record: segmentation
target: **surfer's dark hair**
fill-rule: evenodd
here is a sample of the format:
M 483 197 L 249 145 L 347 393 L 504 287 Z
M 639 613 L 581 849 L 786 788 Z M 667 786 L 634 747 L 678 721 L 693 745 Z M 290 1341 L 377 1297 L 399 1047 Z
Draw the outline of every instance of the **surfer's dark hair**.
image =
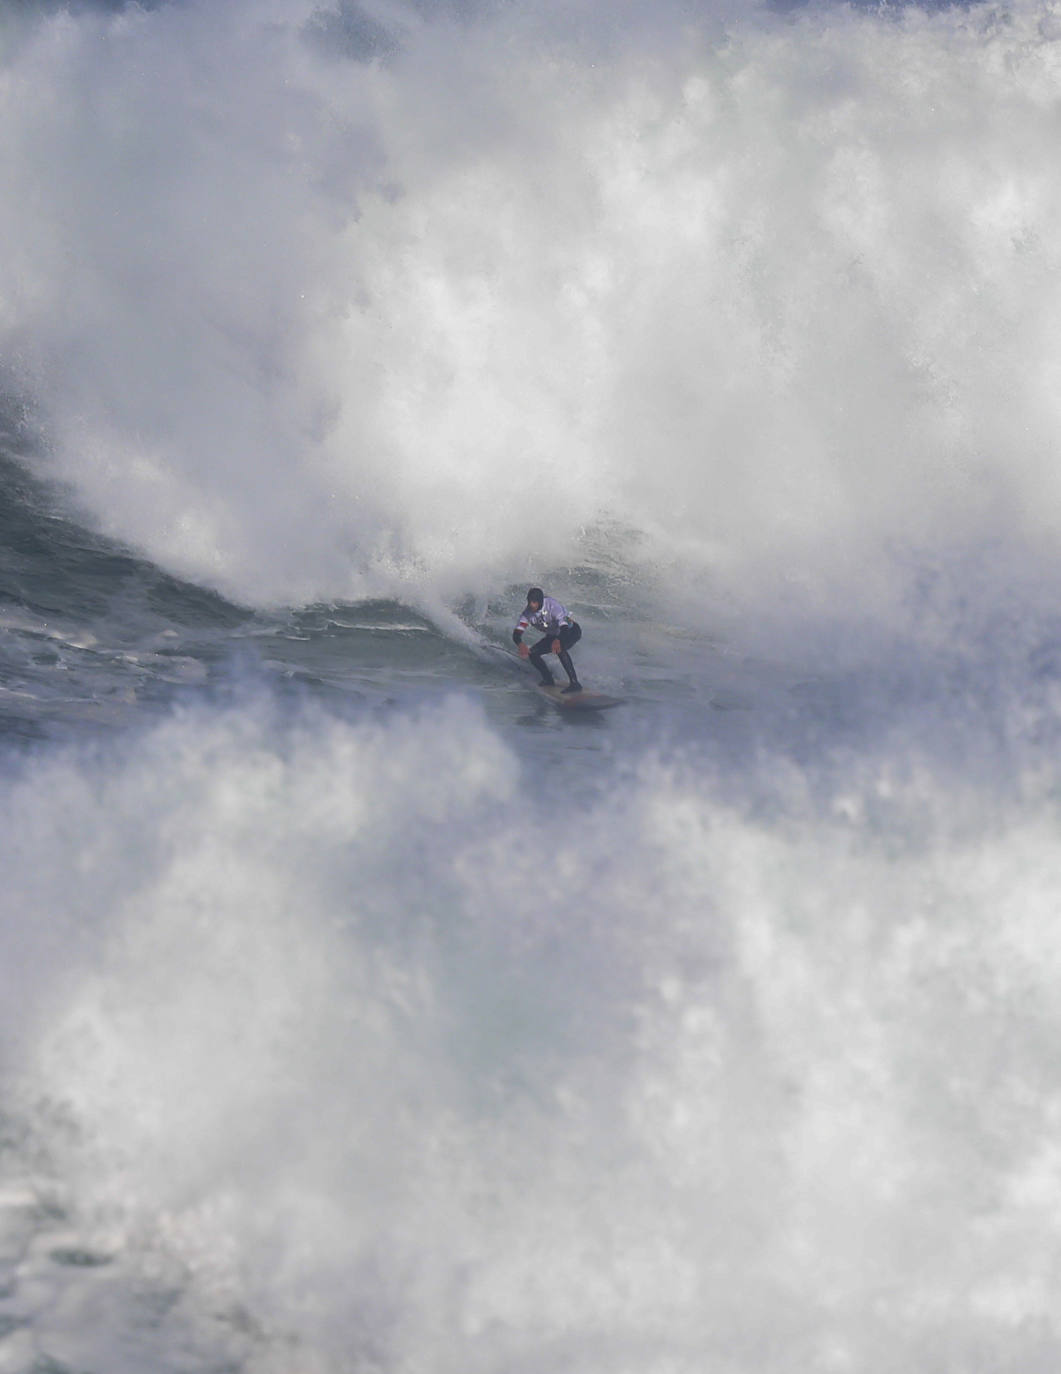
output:
M 539 605 L 544 604 L 544 594 L 541 588 L 536 587 L 532 587 L 528 590 L 526 599 L 528 605 L 535 601 Z

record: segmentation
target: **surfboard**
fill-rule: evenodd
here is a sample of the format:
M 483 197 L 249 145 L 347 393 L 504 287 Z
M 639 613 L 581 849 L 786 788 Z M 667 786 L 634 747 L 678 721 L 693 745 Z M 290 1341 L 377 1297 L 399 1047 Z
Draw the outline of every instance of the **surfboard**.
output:
M 581 693 L 565 694 L 560 686 L 537 685 L 536 690 L 554 705 L 564 710 L 575 710 L 598 711 L 622 704 L 624 699 L 584 689 Z

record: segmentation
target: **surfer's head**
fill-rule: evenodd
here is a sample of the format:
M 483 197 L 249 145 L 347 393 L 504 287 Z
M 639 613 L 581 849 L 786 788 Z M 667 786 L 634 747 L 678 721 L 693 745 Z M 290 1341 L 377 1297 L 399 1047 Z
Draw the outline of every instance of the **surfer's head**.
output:
M 531 587 L 527 593 L 527 607 L 536 611 L 540 610 L 543 604 L 544 596 L 543 590 L 537 587 Z

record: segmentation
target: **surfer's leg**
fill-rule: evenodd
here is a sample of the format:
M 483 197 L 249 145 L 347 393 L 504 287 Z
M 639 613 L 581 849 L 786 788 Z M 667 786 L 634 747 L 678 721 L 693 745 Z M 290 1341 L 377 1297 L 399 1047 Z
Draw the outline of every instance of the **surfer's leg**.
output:
M 558 656 L 569 680 L 569 688 L 564 691 L 581 690 L 573 662 L 568 651 L 581 637 L 581 630 L 577 623 L 573 623 L 567 626 L 561 627 L 558 637 L 562 646 L 561 650 Z
M 582 688 L 575 671 L 573 663 L 566 650 L 562 650 L 559 656 L 562 665 L 569 679 L 569 685 L 562 690 L 566 693 L 580 692 Z
M 541 640 L 530 649 L 530 660 L 538 672 L 543 685 L 554 685 L 554 678 L 544 662 L 544 655 L 551 651 L 552 637 L 548 636 Z

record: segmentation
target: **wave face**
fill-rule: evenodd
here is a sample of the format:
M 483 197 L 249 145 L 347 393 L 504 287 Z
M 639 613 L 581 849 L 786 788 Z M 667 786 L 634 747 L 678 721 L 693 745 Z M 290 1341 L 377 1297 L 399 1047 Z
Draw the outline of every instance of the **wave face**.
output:
M 1057 547 L 1058 188 L 1053 166 L 1060 23 L 1054 3 L 880 12 L 579 5 L 461 10 L 235 2 L 47 15 L 15 24 L 2 78 L 0 332 L 15 384 L 35 410 L 54 474 L 71 484 L 95 523 L 171 571 L 255 606 L 376 595 L 445 599 L 609 543 L 673 590 L 704 585 L 757 610 L 777 604 L 901 615 L 911 558 L 1003 537 L 1046 557 Z
M 1054 1374 L 1061 1360 L 1054 1281 L 1061 1193 L 1056 939 L 1061 657 L 1058 473 L 1061 196 L 1056 171 L 1061 14 L 1057 0 L 949 8 L 621 3 L 80 3 L 43 2 L 0 14 L 0 1372 L 11 1374 L 942 1374 L 978 1367 Z M 584 682 L 626 699 L 614 712 L 573 720 L 535 694 L 509 636 L 531 582 L 570 605 L 585 632 L 574 653 Z

